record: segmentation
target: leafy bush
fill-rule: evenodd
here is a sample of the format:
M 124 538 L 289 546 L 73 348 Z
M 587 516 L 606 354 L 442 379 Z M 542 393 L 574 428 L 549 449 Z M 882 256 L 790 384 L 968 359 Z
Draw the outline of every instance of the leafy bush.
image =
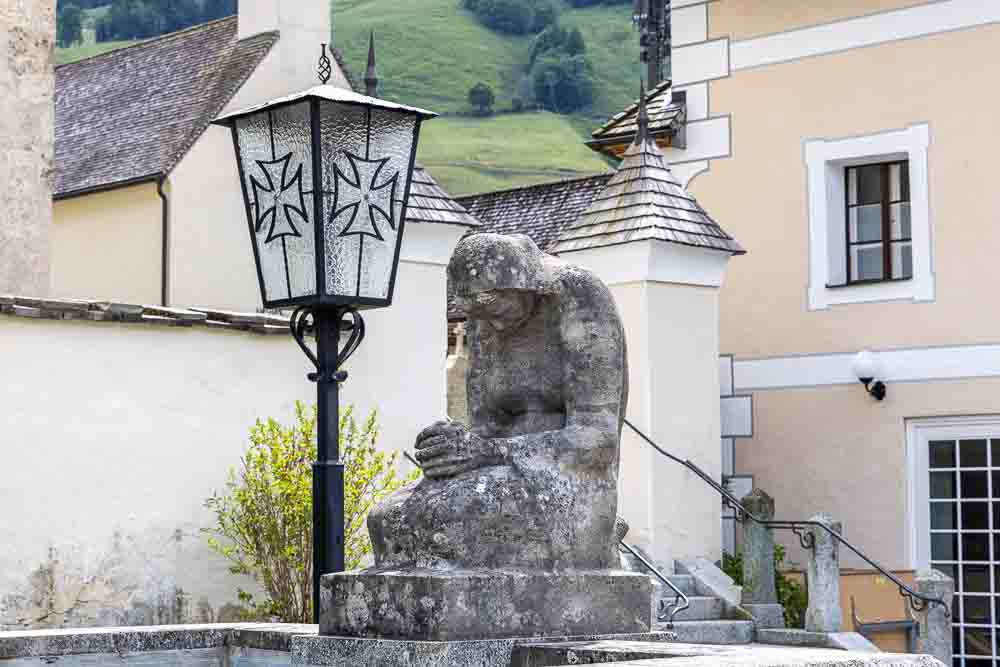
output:
M 69 47 L 82 41 L 82 10 L 78 5 L 70 3 L 60 7 L 57 16 L 57 46 L 64 48 Z
M 790 628 L 803 628 L 805 613 L 808 604 L 807 593 L 803 586 L 786 575 L 781 568 L 784 562 L 786 552 L 783 545 L 776 544 L 774 558 L 776 591 L 779 604 L 783 605 L 786 626 Z M 743 585 L 743 556 L 741 551 L 734 555 L 723 553 L 723 570 L 739 585 Z
M 315 437 L 316 410 L 296 402 L 294 425 L 285 426 L 272 419 L 257 422 L 249 431 L 250 445 L 237 468 L 231 469 L 224 494 L 215 493 L 204 504 L 215 516 L 215 527 L 206 531 L 209 547 L 230 561 L 230 573 L 250 576 L 265 595 L 259 602 L 252 594 L 241 589 L 238 595 L 246 620 L 274 620 L 291 623 L 312 623 L 312 464 L 318 454 Z M 346 568 L 351 571 L 363 565 L 373 551 L 365 524 L 368 513 L 379 501 L 419 475 L 419 471 L 403 480 L 396 472 L 398 454 L 376 451 L 378 432 L 374 411 L 359 428 L 349 407 L 340 416 L 341 455 L 345 465 L 345 538 Z
M 469 104 L 477 109 L 481 114 L 486 115 L 492 112 L 495 101 L 495 97 L 492 89 L 485 83 L 479 82 L 469 90 L 468 97 Z
M 557 6 L 551 1 L 536 2 L 535 0 L 463 0 L 463 7 L 476 15 L 480 22 L 498 32 L 516 35 L 522 35 L 538 32 L 555 22 L 558 12 Z

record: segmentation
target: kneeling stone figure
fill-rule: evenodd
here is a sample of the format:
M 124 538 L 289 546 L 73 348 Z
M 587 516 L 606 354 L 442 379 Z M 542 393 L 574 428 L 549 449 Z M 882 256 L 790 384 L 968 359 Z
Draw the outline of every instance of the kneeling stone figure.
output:
M 621 572 L 614 535 L 621 422 L 627 402 L 627 372 L 624 330 L 609 290 L 593 273 L 543 253 L 528 237 L 477 234 L 460 241 L 447 270 L 458 304 L 466 316 L 470 342 L 467 387 L 471 424 L 442 421 L 425 428 L 416 439 L 416 458 L 424 468 L 425 478 L 388 498 L 370 514 L 368 523 L 375 554 L 374 569 L 324 576 L 321 630 L 324 634 L 438 640 L 646 632 L 650 624 L 650 582 L 644 575 Z

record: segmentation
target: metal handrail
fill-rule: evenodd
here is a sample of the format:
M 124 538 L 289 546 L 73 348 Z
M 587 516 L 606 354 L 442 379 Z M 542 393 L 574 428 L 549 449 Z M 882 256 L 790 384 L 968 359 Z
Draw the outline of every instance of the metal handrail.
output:
M 797 536 L 802 547 L 806 549 L 813 549 L 815 545 L 815 537 L 805 529 L 812 528 L 821 529 L 899 587 L 899 593 L 915 612 L 924 612 L 930 604 L 938 604 L 944 609 L 946 617 L 950 617 L 951 611 L 943 599 L 921 594 L 910 588 L 896 576 L 880 565 L 826 524 L 815 521 L 764 520 L 750 513 L 735 496 L 696 465 L 688 459 L 681 459 L 663 449 L 627 419 L 623 419 L 625 424 L 658 452 L 693 472 L 715 490 L 723 496 L 724 501 L 736 511 L 736 519 L 741 522 L 746 518 L 760 525 L 774 529 L 791 530 Z
M 636 558 L 664 584 L 674 591 L 675 597 L 673 603 L 663 606 L 662 600 L 658 600 L 657 621 L 667 621 L 667 629 L 671 631 L 674 627 L 674 617 L 680 612 L 689 608 L 690 604 L 689 598 L 672 582 L 665 576 L 637 550 L 628 544 L 624 540 L 620 540 L 618 544 Z

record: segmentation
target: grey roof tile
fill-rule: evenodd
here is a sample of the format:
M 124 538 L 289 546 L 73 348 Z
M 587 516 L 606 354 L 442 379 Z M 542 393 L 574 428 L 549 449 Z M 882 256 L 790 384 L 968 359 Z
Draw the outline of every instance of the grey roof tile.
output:
M 172 169 L 253 72 L 279 38 L 276 32 L 264 33 L 238 41 L 236 16 L 214 21 L 56 68 L 55 102 L 55 170 L 54 193 L 56 198 L 163 175 Z

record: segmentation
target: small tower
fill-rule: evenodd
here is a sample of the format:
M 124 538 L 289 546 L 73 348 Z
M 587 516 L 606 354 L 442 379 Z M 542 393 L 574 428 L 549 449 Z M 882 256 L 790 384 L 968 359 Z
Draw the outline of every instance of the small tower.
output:
M 366 90 L 365 94 L 370 97 L 377 97 L 379 80 L 377 75 L 375 49 L 375 43 L 374 30 L 370 35 L 370 41 L 369 46 L 367 67 L 364 81 Z
M 703 208 L 674 174 L 653 133 L 656 117 L 647 106 L 648 94 L 643 87 L 633 117 L 632 139 L 623 154 L 621 165 L 587 209 L 560 237 L 550 250 L 564 260 L 590 269 L 609 286 L 628 334 L 629 385 L 634 389 L 628 411 L 629 420 L 657 441 L 669 443 L 674 454 L 694 461 L 715 479 L 722 475 L 719 351 L 719 291 L 731 258 L 745 251 Z M 722 552 L 722 528 L 718 497 L 711 488 L 692 482 L 688 472 L 658 454 L 628 431 L 622 434 L 620 488 L 647 488 L 651 494 L 622 494 L 618 513 L 630 524 L 635 540 L 659 562 L 706 556 L 716 561 Z

